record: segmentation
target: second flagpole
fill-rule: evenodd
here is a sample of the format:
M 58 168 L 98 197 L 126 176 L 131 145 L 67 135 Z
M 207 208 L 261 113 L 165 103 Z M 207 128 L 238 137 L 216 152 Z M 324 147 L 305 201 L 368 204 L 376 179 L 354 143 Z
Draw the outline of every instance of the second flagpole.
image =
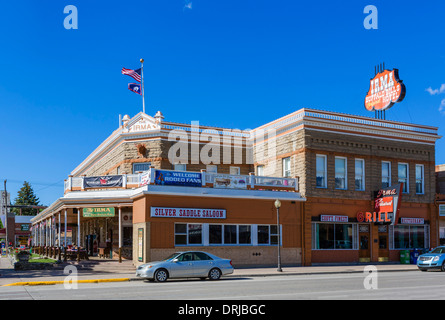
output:
M 144 59 L 140 59 L 141 65 L 142 63 L 141 70 L 141 77 L 142 93 L 143 109 L 143 113 L 145 113 L 145 101 L 144 86 L 144 82 L 143 67 Z

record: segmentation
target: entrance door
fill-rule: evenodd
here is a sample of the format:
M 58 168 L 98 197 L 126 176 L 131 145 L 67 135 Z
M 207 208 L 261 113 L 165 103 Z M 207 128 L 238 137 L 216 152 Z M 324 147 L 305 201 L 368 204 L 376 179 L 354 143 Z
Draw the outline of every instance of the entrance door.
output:
M 371 244 L 370 237 L 370 225 L 366 224 L 367 225 L 359 225 L 359 262 L 370 262 L 370 249 Z
M 379 262 L 385 262 L 389 260 L 389 256 L 388 237 L 388 226 L 386 225 L 382 225 L 378 226 L 379 247 Z

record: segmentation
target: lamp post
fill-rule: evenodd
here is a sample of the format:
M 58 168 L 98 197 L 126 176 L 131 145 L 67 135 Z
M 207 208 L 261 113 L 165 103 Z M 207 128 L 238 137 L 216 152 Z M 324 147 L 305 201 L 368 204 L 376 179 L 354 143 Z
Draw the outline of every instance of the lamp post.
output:
M 281 203 L 280 200 L 277 199 L 274 204 L 276 209 L 277 209 L 277 222 L 278 240 L 278 266 L 277 270 L 278 272 L 282 272 L 281 265 L 281 257 L 280 253 L 281 241 L 280 227 L 279 216 L 279 208 L 281 207 Z

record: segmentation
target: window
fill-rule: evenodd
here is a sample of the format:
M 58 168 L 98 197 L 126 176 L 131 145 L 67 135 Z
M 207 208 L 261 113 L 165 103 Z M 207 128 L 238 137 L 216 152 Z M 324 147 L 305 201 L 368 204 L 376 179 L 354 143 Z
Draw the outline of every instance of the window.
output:
M 202 225 L 200 224 L 188 224 L 188 244 L 194 245 L 201 244 L 202 244 Z
M 346 158 L 340 157 L 335 157 L 335 188 L 338 189 L 347 189 L 347 167 Z
M 240 175 L 240 167 L 232 167 L 231 165 L 230 170 L 230 175 Z
M 409 188 L 408 184 L 409 180 L 408 171 L 408 164 L 404 163 L 399 163 L 398 166 L 398 181 L 399 183 L 403 183 L 403 188 L 402 192 L 404 193 L 408 193 Z
M 151 163 L 147 162 L 149 163 L 133 163 L 133 174 L 140 173 L 141 173 L 150 169 L 150 167 Z
M 186 164 L 174 164 L 174 170 L 177 171 L 186 171 Z
M 203 232 L 202 228 L 202 224 L 175 224 L 175 245 L 201 245 L 203 237 L 202 236 Z
M 187 243 L 187 224 L 175 224 L 175 245 L 186 245 Z
M 419 194 L 423 194 L 424 192 L 424 166 L 422 165 L 416 165 L 416 193 Z
M 326 170 L 327 172 L 326 161 L 326 155 L 317 155 L 316 158 L 316 187 L 321 188 L 326 188 L 327 186 L 327 181 L 326 177 L 327 175 Z
M 399 225 L 395 225 L 393 230 L 394 244 L 394 249 L 404 249 L 425 248 L 429 246 L 428 241 L 428 230 L 429 230 L 428 226 L 421 225 L 419 226 Z
M 251 244 L 251 226 L 249 225 L 240 225 L 238 226 L 239 236 L 239 244 Z
M 315 232 L 313 240 L 313 249 L 354 249 L 353 238 L 354 229 L 357 225 L 349 224 L 319 223 L 318 223 L 315 223 Z
M 222 244 L 222 225 L 209 225 L 209 244 Z
M 264 165 L 259 165 L 261 166 L 257 166 L 257 176 L 264 176 Z
M 391 162 L 383 161 L 382 162 L 382 188 L 386 188 L 390 186 L 391 184 Z
M 206 172 L 209 173 L 217 173 L 217 165 L 206 165 Z
M 282 159 L 282 167 L 283 177 L 290 177 L 291 175 L 290 158 L 291 157 L 287 157 Z
M 278 230 L 276 225 L 263 225 L 259 226 L 255 224 L 252 225 L 212 224 L 175 223 L 174 228 L 175 246 L 231 246 L 238 245 L 242 246 L 249 245 L 277 245 L 278 241 Z
M 365 161 L 362 159 L 355 159 L 355 189 L 357 190 L 361 190 L 361 191 L 365 190 L 365 169 L 364 164 L 365 166 Z
M 224 244 L 237 244 L 237 226 L 235 225 L 225 225 L 224 228 Z

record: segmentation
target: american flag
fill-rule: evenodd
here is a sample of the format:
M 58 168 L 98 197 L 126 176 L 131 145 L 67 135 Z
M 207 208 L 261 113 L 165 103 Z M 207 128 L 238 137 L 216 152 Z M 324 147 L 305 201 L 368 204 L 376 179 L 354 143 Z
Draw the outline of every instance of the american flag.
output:
M 131 77 L 135 79 L 136 81 L 141 82 L 141 68 L 136 70 L 129 69 L 123 68 L 122 70 L 122 74 L 131 76 Z

